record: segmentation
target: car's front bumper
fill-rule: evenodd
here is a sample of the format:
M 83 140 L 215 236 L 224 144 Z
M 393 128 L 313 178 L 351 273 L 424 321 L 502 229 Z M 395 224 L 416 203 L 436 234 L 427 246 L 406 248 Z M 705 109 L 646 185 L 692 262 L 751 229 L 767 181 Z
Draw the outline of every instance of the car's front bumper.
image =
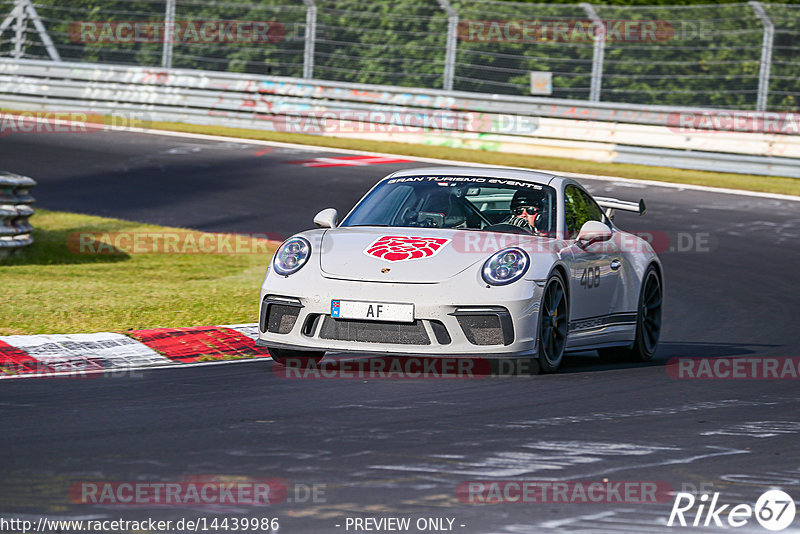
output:
M 353 355 L 379 357 L 383 356 L 414 357 L 426 356 L 440 358 L 475 358 L 496 359 L 519 358 L 528 358 L 532 356 L 531 351 L 509 352 L 483 352 L 478 354 L 456 353 L 447 352 L 445 348 L 434 353 L 426 353 L 406 351 L 389 351 L 381 350 L 375 345 L 371 345 L 377 348 L 371 349 L 355 345 L 345 350 L 343 349 L 326 349 L 326 352 L 339 353 L 345 354 L 349 356 Z M 310 348 L 307 346 L 300 346 L 259 339 L 254 343 L 258 346 L 266 348 L 283 349 L 299 353 L 301 356 L 303 352 L 311 352 L 315 353 L 324 350 L 319 348 Z
M 262 285 L 258 345 L 293 350 L 338 352 L 380 355 L 405 355 L 511 357 L 535 355 L 536 349 L 536 332 L 542 287 L 530 279 L 499 287 L 479 284 L 471 291 L 463 291 L 466 283 L 476 284 L 475 280 L 463 280 L 461 276 L 436 284 L 363 282 L 320 277 L 319 273 L 308 273 L 304 276 L 276 277 L 273 272 Z M 414 304 L 415 324 L 381 323 L 372 321 L 345 322 L 331 318 L 331 303 L 332 299 Z M 288 332 L 285 323 L 281 333 L 270 331 L 269 311 L 271 302 L 292 307 L 297 316 Z M 273 331 L 278 322 L 273 321 Z

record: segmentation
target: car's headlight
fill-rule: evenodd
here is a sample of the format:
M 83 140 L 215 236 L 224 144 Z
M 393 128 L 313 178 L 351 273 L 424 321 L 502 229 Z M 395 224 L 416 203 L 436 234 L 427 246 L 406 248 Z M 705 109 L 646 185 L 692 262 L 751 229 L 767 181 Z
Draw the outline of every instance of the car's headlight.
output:
M 273 266 L 277 274 L 285 276 L 296 272 L 305 265 L 311 253 L 311 245 L 307 239 L 300 237 L 293 237 L 284 242 L 278 249 L 273 257 Z
M 513 282 L 521 278 L 526 272 L 530 263 L 529 255 L 523 250 L 517 247 L 504 249 L 491 256 L 484 264 L 482 271 L 483 280 L 492 285 L 505 285 Z

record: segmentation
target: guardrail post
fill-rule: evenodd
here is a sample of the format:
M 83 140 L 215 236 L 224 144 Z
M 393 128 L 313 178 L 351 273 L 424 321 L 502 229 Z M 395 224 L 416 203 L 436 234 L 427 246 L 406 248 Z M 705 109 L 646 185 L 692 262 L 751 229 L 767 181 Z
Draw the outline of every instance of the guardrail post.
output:
M 0 25 L 0 35 L 8 29 L 12 22 L 16 22 L 15 26 L 14 51 L 14 59 L 20 59 L 24 53 L 24 46 L 25 14 L 32 21 L 50 57 L 54 61 L 61 61 L 60 56 L 44 26 L 34 6 L 30 0 L 17 0 L 16 4 L 9 15 Z
M 25 35 L 25 31 L 27 23 L 25 19 L 24 0 L 20 0 L 15 7 L 16 14 L 15 25 L 14 50 L 14 59 L 21 59 L 24 52 Z
M 604 54 L 606 37 L 605 25 L 591 4 L 587 3 L 581 3 L 580 6 L 592 21 L 594 26 L 592 67 L 589 100 L 595 102 L 600 101 L 603 71 Z
M 167 0 L 166 3 L 163 39 L 162 58 L 162 68 L 171 68 L 172 64 L 172 57 L 174 36 L 175 20 L 175 0 Z
M 317 8 L 314 0 L 303 0 L 306 6 L 305 44 L 304 50 L 303 73 L 303 78 L 312 80 L 314 71 L 315 40 L 316 32 Z
M 458 12 L 450 5 L 449 0 L 437 0 L 440 6 L 448 16 L 448 28 L 446 42 L 446 49 L 443 82 L 443 89 L 449 91 L 453 90 L 453 81 L 454 77 L 457 48 L 457 35 L 459 20 Z
M 767 100 L 769 89 L 769 83 L 774 37 L 774 25 L 764 9 L 761 3 L 757 1 L 750 1 L 749 4 L 752 7 L 762 24 L 764 29 L 759 74 L 759 81 L 756 110 L 759 111 L 765 111 L 767 106 Z
M 25 5 L 25 10 L 27 13 L 38 33 L 50 57 L 54 61 L 61 61 L 60 56 L 55 46 L 39 16 L 31 0 L 23 0 Z

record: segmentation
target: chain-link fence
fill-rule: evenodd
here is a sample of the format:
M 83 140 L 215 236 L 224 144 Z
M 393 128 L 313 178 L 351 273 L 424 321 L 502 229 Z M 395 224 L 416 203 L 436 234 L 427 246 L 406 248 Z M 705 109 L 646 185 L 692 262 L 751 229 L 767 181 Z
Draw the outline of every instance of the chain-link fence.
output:
M 352 0 L 257 0 L 0 0 L 0 56 L 4 57 L 199 69 L 474 92 L 548 96 L 571 99 L 641 104 L 788 111 L 797 111 L 800 93 L 800 5 L 745 3 L 689 6 L 614 6 L 598 4 L 539 4 L 477 0 L 384 0 L 368 3 Z

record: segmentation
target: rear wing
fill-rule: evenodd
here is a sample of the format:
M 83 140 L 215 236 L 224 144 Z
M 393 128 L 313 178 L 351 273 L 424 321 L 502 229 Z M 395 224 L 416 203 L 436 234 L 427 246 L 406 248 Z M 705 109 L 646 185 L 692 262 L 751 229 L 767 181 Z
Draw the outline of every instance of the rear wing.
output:
M 613 220 L 614 210 L 620 210 L 634 212 L 643 215 L 646 211 L 646 207 L 644 199 L 641 199 L 637 202 L 626 201 L 605 197 L 594 197 L 600 207 L 604 208 L 607 217 Z

